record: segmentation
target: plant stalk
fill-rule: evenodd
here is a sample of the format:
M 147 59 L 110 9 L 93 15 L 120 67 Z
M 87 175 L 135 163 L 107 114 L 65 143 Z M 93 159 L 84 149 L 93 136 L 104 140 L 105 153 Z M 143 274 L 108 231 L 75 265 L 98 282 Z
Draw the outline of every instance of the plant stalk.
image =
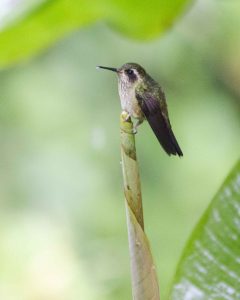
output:
M 127 116 L 127 112 L 122 112 L 120 119 L 121 147 L 122 168 L 124 188 L 128 235 L 129 247 L 130 255 L 131 275 L 133 300 L 159 300 L 160 298 L 157 276 L 148 240 L 144 230 L 143 209 L 142 202 L 141 185 L 136 153 L 135 140 L 135 136 L 133 133 L 133 125 L 131 119 L 126 120 Z

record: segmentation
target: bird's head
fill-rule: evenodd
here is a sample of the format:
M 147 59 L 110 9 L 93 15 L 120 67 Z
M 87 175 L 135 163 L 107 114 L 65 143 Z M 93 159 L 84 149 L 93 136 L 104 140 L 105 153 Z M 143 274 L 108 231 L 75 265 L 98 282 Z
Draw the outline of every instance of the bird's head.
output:
M 145 70 L 138 64 L 134 63 L 127 63 L 118 68 L 114 68 L 108 67 L 98 66 L 98 68 L 105 69 L 112 71 L 117 73 L 119 80 L 124 84 L 129 86 L 133 85 L 133 86 L 138 82 L 142 80 L 146 74 Z

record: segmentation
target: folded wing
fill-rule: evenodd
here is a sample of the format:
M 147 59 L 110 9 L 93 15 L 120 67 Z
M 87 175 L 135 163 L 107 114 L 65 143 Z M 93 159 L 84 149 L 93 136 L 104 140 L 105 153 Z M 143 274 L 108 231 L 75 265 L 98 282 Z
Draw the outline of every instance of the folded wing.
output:
M 136 92 L 136 97 L 141 108 L 146 118 L 157 138 L 161 145 L 168 155 L 173 155 L 184 156 L 180 148 L 172 130 L 168 117 L 161 111 L 160 103 L 153 96 L 146 92 L 140 95 L 140 94 Z

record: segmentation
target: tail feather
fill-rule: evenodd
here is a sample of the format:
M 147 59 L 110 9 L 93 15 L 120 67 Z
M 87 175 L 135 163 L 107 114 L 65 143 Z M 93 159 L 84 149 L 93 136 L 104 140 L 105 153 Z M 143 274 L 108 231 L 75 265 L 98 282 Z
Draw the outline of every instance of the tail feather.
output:
M 147 119 L 153 131 L 163 148 L 167 153 L 169 155 L 178 155 L 179 157 L 183 156 L 183 153 L 176 139 L 172 130 L 168 125 L 165 120 L 163 116 L 159 113 L 159 114 L 148 115 Z

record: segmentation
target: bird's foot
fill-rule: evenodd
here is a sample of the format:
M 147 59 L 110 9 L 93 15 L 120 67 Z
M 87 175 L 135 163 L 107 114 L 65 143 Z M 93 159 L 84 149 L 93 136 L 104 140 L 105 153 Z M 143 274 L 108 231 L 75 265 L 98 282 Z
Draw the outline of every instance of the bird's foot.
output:
M 132 133 L 135 134 L 137 134 L 137 127 L 135 126 L 134 125 Z
M 142 124 L 143 120 L 139 119 L 133 127 L 133 134 L 137 134 L 138 130 L 137 129 L 139 126 L 140 125 Z

